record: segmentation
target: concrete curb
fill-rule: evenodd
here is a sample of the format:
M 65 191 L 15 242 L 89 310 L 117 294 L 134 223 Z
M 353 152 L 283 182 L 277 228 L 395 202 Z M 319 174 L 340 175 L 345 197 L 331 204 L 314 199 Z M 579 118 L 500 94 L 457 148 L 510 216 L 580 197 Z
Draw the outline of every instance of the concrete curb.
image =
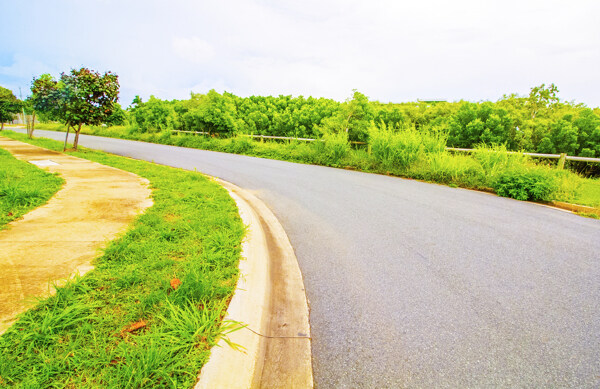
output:
M 574 204 L 563 202 L 557 201 L 553 201 L 549 204 L 553 207 L 573 212 L 576 212 L 588 214 L 595 214 L 600 216 L 600 209 L 592 207 Z
M 309 311 L 301 273 L 293 249 L 283 228 L 275 216 L 263 202 L 248 192 L 230 183 L 214 179 L 227 189 L 237 204 L 243 221 L 248 227 L 248 233 L 242 247 L 242 259 L 240 263 L 240 277 L 225 319 L 243 323 L 246 327 L 229 334 L 228 340 L 243 347 L 242 351 L 233 349 L 222 339 L 211 351 L 211 357 L 201 371 L 196 389 L 213 388 L 313 388 Z

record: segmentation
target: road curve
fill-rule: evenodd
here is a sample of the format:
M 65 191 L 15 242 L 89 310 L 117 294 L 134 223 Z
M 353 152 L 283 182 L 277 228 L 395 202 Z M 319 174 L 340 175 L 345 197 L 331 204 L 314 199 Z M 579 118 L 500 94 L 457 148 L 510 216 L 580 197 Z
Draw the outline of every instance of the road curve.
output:
M 496 197 L 489 194 L 379 175 L 212 152 L 82 135 L 79 144 L 121 155 L 199 171 L 216 176 L 251 191 L 268 204 L 283 224 L 295 249 L 310 301 L 315 383 L 318 388 L 477 387 L 564 387 L 591 388 L 600 386 L 600 222 L 539 205 Z M 62 140 L 64 134 L 37 130 L 36 135 Z

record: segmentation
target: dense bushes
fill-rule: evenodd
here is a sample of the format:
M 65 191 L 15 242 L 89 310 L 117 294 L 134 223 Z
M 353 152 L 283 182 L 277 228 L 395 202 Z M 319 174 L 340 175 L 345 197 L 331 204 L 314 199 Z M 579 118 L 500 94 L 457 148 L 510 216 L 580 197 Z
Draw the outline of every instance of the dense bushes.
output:
M 382 125 L 370 127 L 370 144 L 352 147 L 345 132 L 325 134 L 322 140 L 312 142 L 290 141 L 275 142 L 267 141 L 256 141 L 242 135 L 231 138 L 222 138 L 199 135 L 173 134 L 169 131 L 154 133 L 129 132 L 124 127 L 106 128 L 102 127 L 84 128 L 85 133 L 202 149 L 320 165 L 351 168 L 363 171 L 397 175 L 468 188 L 495 190 L 500 194 L 521 199 L 547 200 L 552 199 L 570 200 L 576 195 L 582 180 L 578 175 L 572 172 L 535 164 L 531 159 L 518 153 L 508 153 L 505 146 L 479 146 L 472 155 L 445 151 L 445 137 L 433 131 L 418 131 L 412 128 L 394 130 Z
M 349 141 L 369 142 L 372 137 L 371 126 L 383 124 L 390 132 L 411 128 L 418 132 L 429 131 L 446 134 L 449 146 L 472 148 L 481 143 L 505 144 L 508 150 L 550 153 L 565 153 L 600 158 L 600 109 L 588 109 L 584 105 L 558 101 L 556 86 L 543 86 L 532 88 L 529 96 L 508 95 L 495 102 L 420 102 L 382 104 L 376 101 L 369 101 L 367 97 L 356 90 L 350 99 L 342 103 L 323 98 L 280 96 L 259 96 L 241 97 L 225 92 L 221 94 L 213 90 L 205 94 L 192 93 L 190 99 L 166 101 L 152 97 L 144 103 L 137 96 L 127 113 L 129 123 L 135 131 L 143 133 L 169 129 L 206 132 L 214 135 L 231 137 L 240 134 L 256 134 L 295 137 L 319 138 L 325 134 L 346 132 Z M 114 123 L 123 123 L 123 117 Z
M 538 168 L 519 169 L 513 168 L 500 173 L 493 184 L 494 189 L 498 195 L 526 201 L 528 200 L 535 201 L 548 201 L 552 199 L 558 188 L 555 178 L 549 170 Z
M 600 157 L 600 110 L 558 101 L 556 86 L 541 86 L 533 88 L 528 96 L 508 95 L 495 102 L 421 102 L 396 104 L 373 102 L 356 90 L 348 101 L 340 103 L 333 100 L 285 96 L 254 96 L 243 98 L 226 92 L 220 94 L 213 90 L 205 94 L 192 94 L 189 100 L 166 101 L 151 97 L 146 103 L 137 97 L 127 112 L 128 127 L 100 128 L 92 132 L 98 135 L 113 136 L 190 147 L 332 166 L 347 166 L 361 170 L 400 175 L 471 188 L 494 188 L 499 194 L 516 198 L 541 200 L 572 197 L 577 188 L 579 177 L 571 173 L 539 166 L 521 154 L 509 154 L 511 150 L 556 153 L 580 154 L 591 157 Z M 282 143 L 256 142 L 243 135 L 256 134 L 319 139 L 309 143 L 294 141 Z M 477 149 L 472 155 L 452 154 L 444 150 L 447 145 Z M 207 137 L 174 134 L 171 130 L 206 132 Z M 480 146 L 486 144 L 501 145 L 492 147 Z

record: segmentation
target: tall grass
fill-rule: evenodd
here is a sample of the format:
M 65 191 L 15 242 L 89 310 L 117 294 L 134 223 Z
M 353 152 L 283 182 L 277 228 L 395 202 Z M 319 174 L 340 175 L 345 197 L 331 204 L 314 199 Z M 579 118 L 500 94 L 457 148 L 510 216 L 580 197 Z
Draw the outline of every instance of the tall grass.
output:
M 519 153 L 509 153 L 505 145 L 489 145 L 481 144 L 476 147 L 472 157 L 479 162 L 484 172 L 489 179 L 493 180 L 502 172 L 511 169 L 519 169 L 533 164 L 529 157 Z
M 348 134 L 344 132 L 338 133 L 328 133 L 323 135 L 322 142 L 316 142 L 312 145 L 317 148 L 316 151 L 317 155 L 321 155 L 325 157 L 326 161 L 334 165 L 338 165 L 344 157 L 348 155 L 350 151 L 350 144 L 348 138 Z
M 582 178 L 568 170 L 562 171 L 538 164 L 522 154 L 506 152 L 506 147 L 501 145 L 480 145 L 472 155 L 453 154 L 445 151 L 446 139 L 444 132 L 434 128 L 417 130 L 413 127 L 395 128 L 372 124 L 369 131 L 369 154 L 366 149 L 351 149 L 342 135 L 325 136 L 323 141 L 308 143 L 293 141 L 284 143 L 243 140 L 236 138 L 232 140 L 190 135 L 178 135 L 154 133 L 134 133 L 121 128 L 117 134 L 101 128 L 93 129 L 97 135 L 105 135 L 187 147 L 249 155 L 259 157 L 338 167 L 347 167 L 368 172 L 391 174 L 475 189 L 495 190 L 499 177 L 513 171 L 528 171 L 538 167 L 545 171 L 544 176 L 553 183 L 549 186 L 554 188 L 549 195 L 543 197 L 552 200 L 575 201 L 591 204 L 600 203 L 600 195 L 594 190 L 585 190 L 593 196 L 578 197 L 579 187 L 592 188 L 589 184 L 592 180 Z
M 486 179 L 484 169 L 478 161 L 469 156 L 461 155 L 452 155 L 446 152 L 431 155 L 428 160 L 428 165 L 420 173 L 424 179 L 450 185 L 471 188 L 481 188 L 486 186 Z
M 384 168 L 406 170 L 413 164 L 420 160 L 424 159 L 426 155 L 440 153 L 445 150 L 446 140 L 443 136 L 425 131 L 418 131 L 413 127 L 402 128 L 397 130 L 388 128 L 383 123 L 379 125 L 371 125 L 369 135 L 369 142 L 372 154 L 376 160 L 380 162 Z

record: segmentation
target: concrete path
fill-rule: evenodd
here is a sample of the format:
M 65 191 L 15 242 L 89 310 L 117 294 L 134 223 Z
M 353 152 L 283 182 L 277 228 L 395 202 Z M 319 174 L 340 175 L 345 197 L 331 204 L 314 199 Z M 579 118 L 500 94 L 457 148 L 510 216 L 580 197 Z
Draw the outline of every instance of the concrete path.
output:
M 51 291 L 51 283 L 66 279 L 76 272 L 84 273 L 91 269 L 91 262 L 99 253 L 99 249 L 123 232 L 135 217 L 152 204 L 147 180 L 128 172 L 30 145 L 0 136 L 0 147 L 10 152 L 19 159 L 27 161 L 50 161 L 56 164 L 43 168 L 51 172 L 58 172 L 67 183 L 47 204 L 28 213 L 22 219 L 11 222 L 7 230 L 0 231 L 0 335 L 8 328 L 17 314 L 25 310 L 33 298 L 46 295 Z
M 487 194 L 391 177 L 212 152 L 82 135 L 80 145 L 132 157 L 203 172 L 221 178 L 252 192 L 272 209 L 287 233 L 296 252 L 309 299 L 315 388 L 506 388 L 523 387 L 598 388 L 600 384 L 600 220 L 588 219 L 555 209 Z M 36 135 L 64 140 L 64 133 L 36 131 Z

